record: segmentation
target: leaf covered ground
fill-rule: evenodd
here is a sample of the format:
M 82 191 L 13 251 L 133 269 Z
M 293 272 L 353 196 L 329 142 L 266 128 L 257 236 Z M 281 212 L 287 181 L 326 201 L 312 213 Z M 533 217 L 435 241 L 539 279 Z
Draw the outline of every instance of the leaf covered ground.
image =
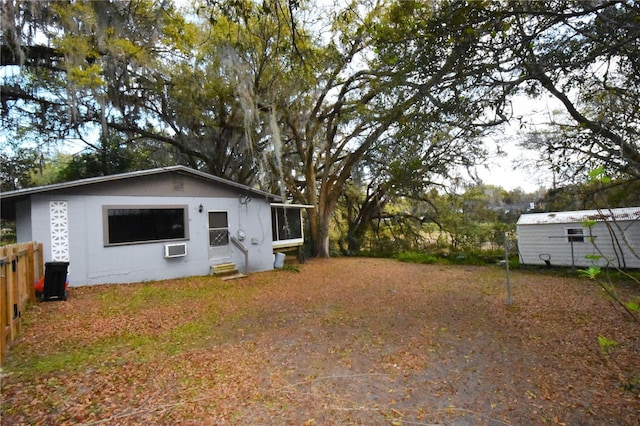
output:
M 13 344 L 2 372 L 1 405 L 2 424 L 367 424 L 509 425 L 554 423 L 635 425 L 640 422 L 640 397 L 628 385 L 640 379 L 640 328 L 611 303 L 596 284 L 587 280 L 523 272 L 512 273 L 513 305 L 506 306 L 505 270 L 495 267 L 421 265 L 366 258 L 315 259 L 299 267 L 299 272 L 284 270 L 255 274 L 241 280 L 223 282 L 212 276 L 149 283 L 72 288 L 68 302 L 39 303 L 25 314 L 22 336 Z M 614 343 L 603 353 L 598 337 Z M 628 287 L 620 290 L 636 296 L 640 289 Z

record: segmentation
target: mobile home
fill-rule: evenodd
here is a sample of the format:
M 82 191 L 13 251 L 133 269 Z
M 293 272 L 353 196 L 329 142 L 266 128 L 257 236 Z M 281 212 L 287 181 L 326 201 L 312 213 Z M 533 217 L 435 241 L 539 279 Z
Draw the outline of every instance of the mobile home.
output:
M 596 264 L 600 266 L 613 266 L 623 268 L 640 268 L 640 207 L 524 214 L 517 221 L 517 232 L 520 263 L 528 265 L 541 265 L 586 267 Z

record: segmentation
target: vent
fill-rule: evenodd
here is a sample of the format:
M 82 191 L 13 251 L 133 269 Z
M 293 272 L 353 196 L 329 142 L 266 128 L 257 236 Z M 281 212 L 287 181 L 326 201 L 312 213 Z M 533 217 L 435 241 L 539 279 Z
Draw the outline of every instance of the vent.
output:
M 180 243 L 178 244 L 166 244 L 164 247 L 164 257 L 169 258 L 182 257 L 187 255 L 187 248 L 186 243 Z

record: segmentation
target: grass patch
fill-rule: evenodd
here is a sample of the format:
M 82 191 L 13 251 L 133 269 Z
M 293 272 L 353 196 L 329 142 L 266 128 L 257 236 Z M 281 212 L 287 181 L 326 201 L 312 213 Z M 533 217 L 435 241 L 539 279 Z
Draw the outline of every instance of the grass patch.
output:
M 437 252 L 426 252 L 408 251 L 399 253 L 394 257 L 398 260 L 405 262 L 425 264 L 467 265 L 489 265 L 496 264 L 504 258 L 504 253 L 498 250 L 488 251 L 479 251 Z
M 396 259 L 404 262 L 424 264 L 433 264 L 444 263 L 442 259 L 436 256 L 431 254 L 411 251 L 399 253 L 396 257 Z
M 79 328 L 73 338 L 47 345 L 41 342 L 39 350 L 28 350 L 28 342 L 18 342 L 12 350 L 16 353 L 22 353 L 19 364 L 10 360 L 7 366 L 21 374 L 31 376 L 61 372 L 75 372 L 87 369 L 99 369 L 122 361 L 149 362 L 171 355 L 176 355 L 191 350 L 206 347 L 221 339 L 220 333 L 229 334 L 223 330 L 214 330 L 223 315 L 227 319 L 236 318 L 246 312 L 246 304 L 261 286 L 243 286 L 236 282 L 224 282 L 214 277 L 191 277 L 186 279 L 172 280 L 126 285 L 110 285 L 97 289 L 93 309 L 87 309 L 85 305 L 78 305 L 74 311 L 65 311 L 65 319 L 54 312 L 43 312 L 36 316 L 34 311 L 27 311 L 23 319 L 24 327 L 35 327 L 39 322 L 74 320 L 81 316 L 89 323 L 97 324 L 98 335 L 87 328 Z M 42 314 L 53 315 L 47 319 Z M 114 320 L 113 327 L 107 325 Z
M 215 320 L 212 316 L 201 317 L 194 321 L 176 327 L 169 331 L 166 335 L 162 337 L 162 344 L 160 348 L 156 348 L 156 351 L 160 350 L 164 353 L 171 355 L 176 355 L 191 350 L 208 346 L 214 338 L 213 331 Z
M 69 372 L 75 372 L 90 368 L 98 369 L 111 363 L 120 361 L 132 352 L 136 353 L 135 358 L 139 361 L 151 359 L 156 351 L 149 350 L 159 344 L 149 336 L 134 334 L 109 337 L 91 345 L 85 345 L 78 342 L 70 341 L 61 351 L 44 355 L 37 354 L 24 358 L 19 365 L 15 365 L 15 370 L 27 376 L 34 376 L 64 371 Z M 148 354 L 152 356 L 145 356 L 141 354 Z

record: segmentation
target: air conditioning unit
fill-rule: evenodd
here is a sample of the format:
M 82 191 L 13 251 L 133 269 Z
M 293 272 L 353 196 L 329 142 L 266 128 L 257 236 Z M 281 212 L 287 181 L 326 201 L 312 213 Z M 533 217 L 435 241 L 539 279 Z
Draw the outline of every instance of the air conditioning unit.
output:
M 166 244 L 164 247 L 164 257 L 169 258 L 182 257 L 187 255 L 187 248 L 186 243 L 178 243 L 176 244 Z

